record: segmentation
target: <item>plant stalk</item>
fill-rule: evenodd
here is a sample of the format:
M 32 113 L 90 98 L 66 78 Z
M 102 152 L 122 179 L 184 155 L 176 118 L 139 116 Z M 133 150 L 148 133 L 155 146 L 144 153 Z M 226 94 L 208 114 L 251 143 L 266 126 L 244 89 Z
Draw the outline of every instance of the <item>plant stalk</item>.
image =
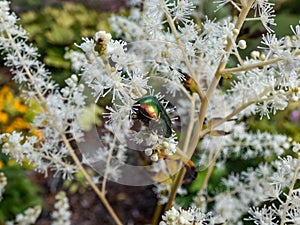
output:
M 198 143 L 199 138 L 202 138 L 199 135 L 202 129 L 204 120 L 209 101 L 220 80 L 221 76 L 221 72 L 226 67 L 228 60 L 221 61 L 221 60 L 211 84 L 210 85 L 206 94 L 206 96 L 200 96 L 201 100 L 201 106 L 198 118 L 198 125 L 195 132 L 192 137 L 185 137 L 188 138 L 192 138 L 192 141 L 189 140 L 188 156 L 189 160 L 195 150 Z M 182 183 L 184 176 L 185 170 L 184 166 L 179 172 L 175 180 L 171 190 L 170 198 L 167 204 L 166 210 L 170 209 L 171 206 L 175 198 L 177 190 Z M 242 8 L 238 19 L 235 25 L 235 29 L 240 30 L 250 10 L 254 0 L 249 0 L 246 5 Z M 234 43 L 230 40 L 225 48 L 225 52 L 227 52 L 227 59 L 229 58 L 230 53 Z M 237 33 L 233 38 L 233 41 L 235 41 L 238 35 Z

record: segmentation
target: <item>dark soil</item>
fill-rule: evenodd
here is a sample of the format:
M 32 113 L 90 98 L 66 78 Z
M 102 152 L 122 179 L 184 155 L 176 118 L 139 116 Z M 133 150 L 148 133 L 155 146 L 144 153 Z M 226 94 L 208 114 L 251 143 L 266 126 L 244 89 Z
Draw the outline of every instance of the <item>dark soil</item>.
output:
M 114 225 L 115 223 L 97 196 L 91 188 L 85 188 L 85 190 L 71 195 L 63 186 L 61 181 L 51 177 L 46 178 L 41 174 L 30 172 L 29 176 L 41 189 L 43 200 L 43 210 L 41 215 L 36 224 L 39 225 L 48 225 L 52 223 L 51 215 L 54 206 L 56 193 L 62 190 L 67 192 L 72 213 L 72 224 L 77 225 L 77 224 L 88 225 Z M 127 186 L 115 183 L 109 182 L 106 189 L 108 190 L 107 197 L 111 205 L 121 220 L 123 224 L 127 224 L 142 225 L 151 223 L 156 204 L 156 197 L 152 190 L 153 186 L 144 186 L 140 187 L 132 186 Z

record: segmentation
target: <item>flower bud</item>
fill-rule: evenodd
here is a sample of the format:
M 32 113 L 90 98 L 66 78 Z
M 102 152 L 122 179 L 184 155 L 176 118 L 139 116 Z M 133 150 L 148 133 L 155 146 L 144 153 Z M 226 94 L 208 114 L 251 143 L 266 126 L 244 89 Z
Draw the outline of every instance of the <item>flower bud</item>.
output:
M 76 84 L 78 82 L 78 78 L 77 75 L 73 74 L 72 76 L 71 74 L 71 78 Z
M 246 41 L 244 40 L 240 40 L 238 43 L 238 47 L 241 49 L 246 49 L 247 45 Z
M 239 33 L 239 30 L 235 28 L 232 30 L 232 32 L 236 37 Z
M 260 60 L 264 61 L 266 57 L 265 54 L 261 54 L 259 57 Z
M 260 52 L 258 51 L 252 51 L 250 54 L 250 56 L 254 59 L 255 59 L 259 58 L 260 54 Z

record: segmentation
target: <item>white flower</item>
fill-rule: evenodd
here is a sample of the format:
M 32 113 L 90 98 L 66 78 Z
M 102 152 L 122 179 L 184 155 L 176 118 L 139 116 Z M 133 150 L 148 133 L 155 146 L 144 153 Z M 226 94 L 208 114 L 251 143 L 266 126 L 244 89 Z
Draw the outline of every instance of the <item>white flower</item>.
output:
M 275 219 L 276 219 L 276 215 L 275 210 L 271 207 L 270 206 L 268 207 L 265 206 L 261 209 L 254 207 L 249 210 L 249 214 L 252 216 L 247 219 L 247 220 L 251 220 L 255 221 L 255 224 L 266 225 L 276 225 L 278 224 Z
M 177 0 L 175 4 L 174 4 L 171 9 L 169 6 L 169 9 L 172 15 L 174 20 L 178 20 L 183 22 L 185 23 L 189 21 L 189 18 L 192 12 L 195 8 L 192 1 L 188 0 Z
M 164 215 L 162 217 L 162 221 L 158 224 L 163 225 L 191 225 L 195 224 L 199 225 L 204 224 L 211 224 L 211 225 L 220 223 L 225 222 L 221 220 L 214 217 L 213 217 L 211 213 L 202 213 L 200 209 L 195 207 L 191 207 L 186 210 L 182 208 L 178 208 L 172 207 L 170 210 L 166 211 Z
M 16 216 L 14 221 L 8 221 L 4 224 L 9 225 L 13 224 L 20 225 L 26 225 L 35 224 L 42 210 L 41 206 L 34 206 L 36 207 L 26 209 L 24 213 L 23 214 L 19 214 Z
M 217 4 L 218 4 L 216 11 L 220 9 L 224 6 L 229 3 L 232 3 L 234 1 L 230 0 L 214 0 L 214 3 Z
M 82 69 L 85 64 L 87 64 L 87 59 L 83 53 L 75 51 L 68 51 L 64 56 L 65 59 L 69 59 L 71 61 L 71 65 L 72 69 L 76 72 L 78 72 Z
M 95 49 L 96 43 L 95 45 L 94 39 L 82 38 L 83 42 L 80 45 L 76 44 L 75 45 L 79 48 L 85 53 L 86 59 L 90 62 L 94 62 L 96 59 L 96 55 L 97 55 L 94 49 Z
M 70 225 L 71 223 L 71 213 L 69 204 L 68 199 L 65 193 L 65 192 L 60 191 L 56 196 L 55 195 L 56 201 L 54 205 L 55 211 L 53 211 L 51 216 L 53 220 L 52 225 Z
M 276 25 L 275 21 L 274 23 L 275 12 L 274 8 L 273 8 L 275 4 L 273 3 L 271 3 L 267 0 L 256 0 L 253 5 L 252 7 L 255 9 L 255 17 L 257 12 L 259 15 L 258 19 L 262 22 L 263 25 L 269 33 L 274 31 L 270 28 L 270 25 Z

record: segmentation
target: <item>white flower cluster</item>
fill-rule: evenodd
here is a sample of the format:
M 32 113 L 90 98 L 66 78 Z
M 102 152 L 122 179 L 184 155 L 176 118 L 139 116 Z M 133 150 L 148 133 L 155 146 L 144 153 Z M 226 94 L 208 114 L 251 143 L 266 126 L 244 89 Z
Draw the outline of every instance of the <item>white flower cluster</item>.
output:
M 35 224 L 37 219 L 39 216 L 42 210 L 40 206 L 37 206 L 33 208 L 29 208 L 22 214 L 18 214 L 15 219 L 14 221 L 8 221 L 4 224 L 7 225 L 28 225 Z
M 252 220 L 256 224 L 268 224 L 272 225 L 283 224 L 299 224 L 300 218 L 299 214 L 300 210 L 300 206 L 299 202 L 300 196 L 300 189 L 296 187 L 296 183 L 299 179 L 300 164 L 299 159 L 295 159 L 288 157 L 277 162 L 274 162 L 275 172 L 272 176 L 270 173 L 270 188 L 266 189 L 271 199 L 277 200 L 280 204 L 265 204 L 261 207 L 252 207 L 249 211 L 250 217 L 246 220 Z M 284 192 L 287 187 L 288 193 Z
M 275 3 L 271 3 L 267 0 L 254 0 L 252 6 L 255 10 L 255 14 L 253 18 L 249 18 L 247 19 L 248 21 L 253 20 L 260 20 L 263 25 L 268 32 L 272 32 L 273 30 L 269 27 L 276 24 L 274 20 L 275 15 L 274 4 Z M 214 0 L 214 2 L 218 4 L 217 10 L 218 10 L 227 4 L 232 4 L 233 7 L 239 11 L 241 10 L 240 5 L 239 3 L 233 0 Z M 243 5 L 247 2 L 242 0 L 238 1 Z
M 226 126 L 226 129 L 229 129 L 231 133 L 229 135 L 222 137 L 211 136 L 209 135 L 205 136 L 201 144 L 201 153 L 199 163 L 200 167 L 202 163 L 208 164 L 212 161 L 213 154 L 221 150 L 221 154 L 218 160 L 218 163 L 223 163 L 229 158 L 240 158 L 246 160 L 257 158 L 263 158 L 266 160 L 273 160 L 282 155 L 291 147 L 291 139 L 285 135 L 277 134 L 272 134 L 268 132 L 264 132 L 258 131 L 256 132 L 248 131 L 246 126 L 243 122 L 238 124 L 230 125 Z
M 273 34 L 266 34 L 262 39 L 263 46 L 260 48 L 264 57 L 245 60 L 243 65 L 246 67 L 255 63 L 281 60 L 277 64 L 267 65 L 262 68 L 257 68 L 237 73 L 237 81 L 233 82 L 233 86 L 229 92 L 232 94 L 229 98 L 236 103 L 239 103 L 235 107 L 252 102 L 257 103 L 257 104 L 247 108 L 241 115 L 245 115 L 257 113 L 261 115 L 261 117 L 266 116 L 269 118 L 269 114 L 273 113 L 274 114 L 279 110 L 284 110 L 287 106 L 289 101 L 297 101 L 299 98 L 299 79 L 298 72 L 300 67 L 299 48 L 300 46 L 298 42 L 290 39 L 290 37 L 286 37 L 279 39 Z M 298 30 L 300 25 L 297 25 L 295 29 Z
M 111 41 L 107 43 L 107 51 L 105 56 L 98 57 L 97 52 L 90 54 L 95 45 L 94 40 L 87 40 L 80 46 L 86 55 L 93 55 L 94 59 L 89 58 L 89 64 L 84 66 L 83 78 L 87 80 L 94 91 L 96 97 L 106 96 L 107 91 L 112 91 L 114 98 L 114 106 L 110 108 L 110 128 L 115 134 L 120 136 L 119 140 L 125 140 L 124 131 L 120 135 L 119 130 L 128 130 L 132 125 L 128 118 L 128 114 L 135 99 L 151 89 L 151 80 L 155 75 L 165 82 L 166 92 L 176 97 L 182 90 L 180 73 L 169 67 L 178 68 L 189 73 L 200 85 L 205 91 L 213 81 L 218 65 L 232 56 L 236 57 L 239 63 L 235 69 L 224 69 L 224 76 L 228 73 L 237 75 L 236 80 L 232 82 L 232 86 L 228 92 L 222 95 L 216 89 L 214 95 L 210 97 L 210 105 L 208 109 L 208 119 L 214 119 L 217 115 L 221 118 L 231 114 L 238 118 L 256 113 L 268 117 L 270 113 L 285 109 L 290 101 L 294 101 L 298 99 L 299 92 L 298 88 L 299 84 L 298 72 L 299 68 L 299 25 L 292 29 L 296 38 L 292 39 L 287 37 L 278 40 L 274 34 L 266 34 L 262 40 L 262 46 L 251 54 L 252 58 L 241 59 L 238 51 L 247 48 L 246 40 L 241 40 L 236 43 L 235 39 L 239 32 L 230 18 L 219 21 L 205 20 L 200 31 L 190 18 L 194 7 L 191 1 L 168 1 L 156 0 L 143 2 L 143 12 L 133 7 L 129 17 L 113 16 L 111 20 L 115 33 L 129 41 L 138 41 L 128 44 L 122 41 Z M 205 136 L 202 142 L 201 162 L 210 162 L 220 152 L 217 163 L 223 162 L 232 156 L 248 159 L 261 157 L 265 160 L 273 160 L 278 156 L 285 154 L 290 145 L 291 140 L 283 135 L 273 135 L 266 132 L 249 133 L 243 123 L 224 125 L 224 131 L 229 131 L 229 135 L 222 137 Z M 240 198 L 220 194 L 216 198 L 215 210 L 231 222 L 236 218 L 240 218 L 254 201 L 260 203 L 266 199 L 265 189 L 271 187 L 266 178 L 270 177 L 271 172 L 267 176 L 258 177 L 253 183 L 243 186 L 245 193 L 241 192 L 241 198 L 245 199 L 245 204 L 240 204 Z M 252 1 L 251 5 L 246 1 L 216 1 L 220 7 L 231 3 L 239 12 L 247 5 L 255 11 L 252 18 L 246 17 L 245 21 L 260 20 L 267 30 L 271 31 L 270 25 L 274 25 L 274 4 L 267 1 Z M 191 109 L 190 96 L 185 99 L 178 99 L 183 107 L 176 109 L 188 119 L 190 115 L 186 109 Z M 132 84 L 131 71 L 139 71 L 141 75 L 136 91 L 128 88 Z M 249 168 L 237 182 L 245 183 L 258 171 Z M 156 160 L 157 155 L 153 148 L 146 148 L 146 154 Z M 275 170 L 272 165 L 260 166 L 257 170 L 267 167 L 270 172 Z M 257 189 L 262 192 L 261 196 L 250 198 Z M 169 188 L 157 186 L 159 195 Z M 226 51 L 225 47 L 229 44 L 233 45 L 231 49 Z M 148 134 L 147 142 L 152 140 L 153 135 Z M 134 140 L 142 138 L 139 132 Z M 255 181 L 266 186 L 255 185 Z M 140 7 L 140 2 L 132 4 Z M 146 75 L 152 76 L 148 81 Z M 182 117 L 182 121 L 189 121 Z M 163 194 L 162 199 L 167 200 Z M 96 74 L 102 74 L 101 78 Z M 235 182 L 236 187 L 240 186 Z M 122 101 L 120 105 L 118 99 Z
M 59 91 L 58 85 L 52 81 L 49 73 L 41 62 L 37 60 L 38 54 L 36 48 L 26 44 L 27 36 L 26 31 L 19 26 L 15 25 L 17 17 L 9 12 L 9 3 L 6 1 L 0 1 L 0 49 L 5 55 L 5 65 L 11 67 L 14 74 L 14 80 L 23 86 L 26 90 L 25 95 L 28 101 L 33 99 L 38 102 L 41 108 L 39 113 L 34 118 L 33 126 L 40 130 L 44 138 L 39 139 L 34 137 L 23 138 L 20 133 L 4 134 L 1 135 L 1 143 L 6 142 L 3 147 L 3 152 L 10 155 L 15 158 L 21 163 L 25 157 L 32 162 L 37 170 L 46 173 L 48 169 L 52 169 L 58 174 L 62 173 L 65 178 L 69 178 L 77 169 L 68 162 L 69 152 L 66 146 L 70 141 L 74 140 L 78 141 L 82 140 L 83 132 L 78 122 L 85 104 L 85 98 L 83 95 L 83 85 L 78 84 L 78 79 L 75 74 L 66 80 L 66 87 Z
M 150 157 L 152 161 L 157 161 L 159 157 L 160 149 L 164 149 L 164 154 L 169 155 L 173 155 L 176 151 L 176 146 L 177 142 L 175 142 L 174 138 L 169 138 L 169 140 L 165 139 L 167 140 L 162 139 L 160 142 L 162 143 L 155 143 L 152 148 L 149 148 L 145 149 L 145 154 L 148 156 L 152 156 Z M 158 140 L 160 139 L 156 138 L 157 141 L 155 142 L 160 141 Z M 157 136 L 155 133 L 153 136 Z
M 84 42 L 77 46 L 83 51 L 88 63 L 83 66 L 81 76 L 86 83 L 92 90 L 95 100 L 101 99 L 109 93 L 112 93 L 112 106 L 107 106 L 108 113 L 104 116 L 108 118 L 105 126 L 108 131 L 112 132 L 117 139 L 118 144 L 114 146 L 118 149 L 117 145 L 126 145 L 131 141 L 135 142 L 139 146 L 141 140 L 147 144 L 152 150 L 157 148 L 157 146 L 164 146 L 166 154 L 175 154 L 177 142 L 174 135 L 166 139 L 163 134 L 157 134 L 155 131 L 143 126 L 139 132 L 132 131 L 133 122 L 131 115 L 134 111 L 134 107 L 139 98 L 146 94 L 150 95 L 154 92 L 149 84 L 149 77 L 147 77 L 147 64 L 141 63 L 136 52 L 127 52 L 127 42 L 114 40 L 107 38 L 104 44 L 106 49 L 100 54 L 97 50 L 97 37 L 100 34 L 108 36 L 111 35 L 99 30 L 93 39 L 84 39 Z M 158 161 L 158 156 L 156 152 L 146 151 L 153 161 Z M 116 172 L 118 167 L 116 163 L 115 168 L 111 167 L 115 163 L 108 163 L 111 172 L 116 175 L 115 179 L 118 177 Z M 94 164 L 95 162 L 90 156 L 86 156 L 85 160 L 87 164 Z M 106 149 L 102 148 L 100 149 L 102 156 L 107 150 L 112 148 Z M 96 157 L 99 161 L 104 162 L 102 158 Z M 159 93 L 155 94 L 160 99 Z M 168 104 L 162 104 L 164 107 Z M 102 171 L 100 168 L 96 171 Z M 126 160 L 126 157 L 121 158 Z M 111 155 L 111 153 L 106 154 Z
M 203 213 L 199 208 L 193 207 L 192 207 L 187 210 L 186 210 L 182 208 L 175 209 L 177 208 L 173 207 L 170 210 L 166 211 L 166 212 L 162 217 L 163 220 L 158 224 L 161 225 L 197 225 L 212 224 L 210 225 L 223 223 L 224 221 L 216 217 L 215 217 L 210 213 Z
M 57 201 L 56 202 L 54 206 L 55 210 L 52 214 L 52 216 L 53 222 L 50 224 L 55 225 L 70 225 L 71 223 L 71 213 L 69 208 L 70 208 L 69 204 L 68 199 L 65 193 L 65 192 L 60 191 L 55 197 Z
M 101 146 L 96 151 L 93 149 L 90 151 L 83 154 L 83 163 L 92 166 L 100 175 L 104 175 L 110 179 L 116 181 L 122 176 L 122 166 L 125 162 L 127 158 L 126 153 L 126 146 L 121 144 L 117 141 L 116 137 L 108 133 L 101 135 Z
M 214 207 L 214 213 L 221 216 L 225 220 L 231 223 L 237 223 L 241 218 L 245 214 L 249 211 L 249 207 L 253 206 L 250 211 L 252 220 L 259 221 L 261 222 L 254 224 L 278 224 L 275 220 L 271 223 L 271 221 L 261 220 L 262 214 L 265 214 L 265 218 L 273 218 L 275 214 L 279 217 L 284 213 L 289 213 L 289 217 L 296 216 L 295 206 L 299 208 L 299 199 L 297 199 L 299 189 L 295 189 L 291 186 L 299 176 L 299 160 L 291 157 L 290 155 L 285 158 L 280 158 L 270 163 L 262 163 L 256 169 L 251 168 L 239 174 L 231 174 L 227 179 L 223 179 L 223 183 L 226 187 L 226 191 L 217 194 L 210 199 L 215 202 Z M 267 201 L 269 203 L 276 200 L 282 204 L 278 207 L 274 205 L 270 206 L 265 206 L 261 209 L 259 206 Z M 286 196 L 285 192 L 286 188 L 290 188 L 290 194 Z M 198 196 L 196 202 L 202 198 L 205 196 Z
M 192 59 L 192 63 L 195 69 L 200 70 L 196 77 L 197 81 L 202 76 L 207 76 L 212 74 L 216 68 L 211 66 L 216 65 L 225 53 L 224 48 L 226 41 L 227 34 L 232 32 L 233 24 L 227 21 L 214 22 L 207 19 L 202 26 L 202 32 L 197 28 L 194 22 L 190 18 L 192 12 L 195 7 L 192 1 L 185 0 L 175 1 L 167 1 L 157 0 L 155 1 L 144 1 L 143 9 L 143 13 L 136 13 L 136 9 L 131 10 L 132 15 L 127 18 L 119 16 L 114 16 L 111 18 L 112 28 L 117 34 L 129 41 L 152 40 L 147 42 L 142 42 L 143 46 L 143 51 L 139 52 L 144 56 L 144 65 L 148 62 L 159 63 L 165 63 L 166 61 L 175 68 L 181 68 L 186 66 L 182 62 L 186 56 L 191 57 L 195 57 L 199 54 L 203 53 L 203 58 L 198 66 Z M 175 82 L 175 84 L 168 85 L 170 89 L 179 84 Z M 159 70 L 163 70 L 162 65 L 158 65 Z M 164 69 L 164 72 L 171 73 L 171 71 Z M 165 25 L 171 29 L 164 29 Z M 129 43 L 135 45 L 138 43 Z
M 36 147 L 36 143 L 40 143 L 39 142 L 36 136 L 31 136 L 24 138 L 22 134 L 14 131 L 13 133 L 9 134 L 1 134 L 0 137 L 1 143 L 3 143 L 2 150 L 3 153 L 9 155 L 15 159 L 18 163 L 22 164 L 23 160 L 27 159 L 34 167 L 38 171 L 45 174 L 46 177 L 48 174 L 48 169 L 52 169 L 55 170 L 58 176 L 61 172 L 64 179 L 71 178 L 73 173 L 77 172 L 77 167 L 68 161 L 69 154 L 68 150 L 63 144 L 53 148 L 51 148 L 55 146 L 51 145 L 47 146 L 48 143 L 42 143 L 40 147 Z M 48 150 L 51 149 L 51 151 Z

